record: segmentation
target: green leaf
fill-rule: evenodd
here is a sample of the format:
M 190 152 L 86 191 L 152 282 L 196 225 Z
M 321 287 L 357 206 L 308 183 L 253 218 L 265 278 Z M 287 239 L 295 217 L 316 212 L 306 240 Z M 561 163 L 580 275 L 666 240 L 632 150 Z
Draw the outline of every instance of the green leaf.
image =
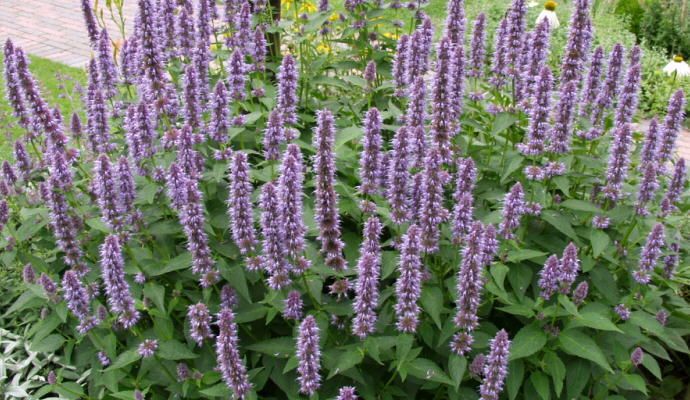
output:
M 43 353 L 51 353 L 61 348 L 65 341 L 65 339 L 63 336 L 56 334 L 51 334 L 44 338 L 39 341 L 31 343 L 31 350 L 36 352 Z
M 572 315 L 577 316 L 579 315 L 577 308 L 577 306 L 571 301 L 569 297 L 562 294 L 558 294 L 558 300 L 560 304 L 564 307 L 567 312 Z
M 505 292 L 504 284 L 505 278 L 509 271 L 509 267 L 503 264 L 499 263 L 494 263 L 490 268 L 490 272 L 496 284 L 501 290 Z
M 119 355 L 115 361 L 105 370 L 107 371 L 120 369 L 128 365 L 133 363 L 141 358 L 136 349 L 130 349 Z
M 363 131 L 361 127 L 355 126 L 351 126 L 338 131 L 336 136 L 335 147 L 336 151 L 346 143 L 355 139 L 359 138 L 363 135 Z
M 510 262 L 517 262 L 525 260 L 529 260 L 542 257 L 548 253 L 544 252 L 530 249 L 519 249 L 521 250 L 509 251 L 507 260 Z
M 514 172 L 520 168 L 524 159 L 522 156 L 516 155 L 508 159 L 510 160 L 506 163 L 501 176 L 501 184 L 505 183 L 512 174 Z
M 149 272 L 149 276 L 157 276 L 165 274 L 171 272 L 187 268 L 191 268 L 192 260 L 191 252 L 185 252 L 167 262 L 167 264 L 161 269 Z
M 152 300 L 158 309 L 164 313 L 166 313 L 165 304 L 165 287 L 156 283 L 152 282 L 148 282 L 144 288 L 143 292 L 145 296 Z
M 559 204 L 563 207 L 574 210 L 581 211 L 596 213 L 600 213 L 602 211 L 593 204 L 587 201 L 580 200 L 574 199 L 568 199 Z
M 530 380 L 539 395 L 541 399 L 546 400 L 550 400 L 550 389 L 548 377 L 544 373 L 540 371 L 535 371 L 530 376 Z
M 610 243 L 610 239 L 607 233 L 601 230 L 592 230 L 590 236 L 590 240 L 593 252 L 593 256 L 596 258 L 600 256 L 604 250 L 608 247 Z
M 663 379 L 659 364 L 653 356 L 649 354 L 645 354 L 642 361 L 642 365 L 659 380 Z
M 443 294 L 440 288 L 434 286 L 423 288 L 420 300 L 424 310 L 429 314 L 436 325 L 438 329 L 442 329 L 441 314 L 443 307 Z
M 592 361 L 608 371 L 613 372 L 602 351 L 593 339 L 588 335 L 576 329 L 570 329 L 560 333 L 558 340 L 560 346 L 565 352 L 574 356 Z
M 622 332 L 608 317 L 594 311 L 584 311 L 575 319 L 576 323 L 595 329 L 609 331 Z
M 44 227 L 48 223 L 48 219 L 39 217 L 34 217 L 29 220 L 22 223 L 22 224 L 16 232 L 14 236 L 15 240 L 20 243 L 26 241 L 32 237 Z
M 295 340 L 291 337 L 280 337 L 278 338 L 274 338 L 259 342 L 246 346 L 246 349 L 250 351 L 254 351 L 270 355 L 274 357 L 282 358 L 286 358 L 293 354 L 295 350 Z
M 543 329 L 535 323 L 533 323 L 522 328 L 515 336 L 511 345 L 509 360 L 515 360 L 529 356 L 541 350 L 547 342 L 547 336 Z
M 341 352 L 338 356 L 338 360 L 330 371 L 327 379 L 331 378 L 337 374 L 341 374 L 346 371 L 362 362 L 363 358 L 362 352 L 355 349 L 350 349 L 349 351 Z
M 160 358 L 168 360 L 174 360 L 193 359 L 198 357 L 198 353 L 197 355 L 184 344 L 176 340 L 169 340 L 161 343 L 157 354 Z
M 491 136 L 495 136 L 511 126 L 518 120 L 517 116 L 514 114 L 505 112 L 501 112 L 497 114 L 492 126 Z
M 575 358 L 567 363 L 566 387 L 567 397 L 569 399 L 574 399 L 579 398 L 579 395 L 586 386 L 588 384 L 591 372 L 591 364 L 581 359 Z
M 68 382 L 62 382 L 54 387 L 54 389 L 62 398 L 71 399 L 79 399 L 83 398 L 84 390 L 81 385 L 80 385 L 75 382 L 71 382 L 67 381 Z
M 506 385 L 509 399 L 513 400 L 518 396 L 519 390 L 522 386 L 525 371 L 524 368 L 524 364 L 522 360 L 516 360 L 510 362 L 508 366 L 509 373 L 506 381 Z
M 90 227 L 98 231 L 102 232 L 107 233 L 111 232 L 110 228 L 103 222 L 101 218 L 95 217 L 97 218 L 91 218 L 86 220 L 86 224 Z
M 552 352 L 547 352 L 544 358 L 544 362 L 547 367 L 546 370 L 551 376 L 554 384 L 554 388 L 558 398 L 560 396 L 563 388 L 566 375 L 566 369 L 565 365 L 557 355 L 556 353 Z
M 232 398 L 233 393 L 229 387 L 223 381 L 209 388 L 203 389 L 198 392 L 206 396 L 215 397 Z
M 625 374 L 624 372 L 622 380 L 618 385 L 620 387 L 629 390 L 634 390 L 639 391 L 647 395 L 647 390 L 646 383 L 644 379 L 641 375 L 633 374 Z
M 156 194 L 159 190 L 159 186 L 155 183 L 148 183 L 142 187 L 137 191 L 137 195 L 136 204 L 153 204 Z
M 541 216 L 543 220 L 547 222 L 559 231 L 575 241 L 579 243 L 579 239 L 570 222 L 570 219 L 557 212 L 550 210 L 545 210 Z
M 416 358 L 407 365 L 408 374 L 423 380 L 428 380 L 449 385 L 454 385 L 454 383 L 436 363 L 428 359 L 422 358 Z
M 461 383 L 467 367 L 467 360 L 465 357 L 461 357 L 451 353 L 449 360 L 449 367 L 450 377 L 454 383 L 454 387 L 457 391 Z

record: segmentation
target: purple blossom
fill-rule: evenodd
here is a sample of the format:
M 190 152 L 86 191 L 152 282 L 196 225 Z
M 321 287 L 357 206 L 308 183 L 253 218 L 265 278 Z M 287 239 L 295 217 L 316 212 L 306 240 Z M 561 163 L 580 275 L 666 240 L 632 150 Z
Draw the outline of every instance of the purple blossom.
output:
M 652 273 L 661 255 L 665 242 L 664 224 L 657 223 L 648 236 L 645 244 L 642 250 L 638 266 L 638 270 L 633 273 L 634 279 L 641 284 L 646 284 L 650 282 Z
M 410 40 L 410 35 L 402 35 L 399 39 L 397 44 L 395 57 L 394 58 L 392 68 L 392 73 L 396 88 L 396 95 L 401 97 L 404 93 L 404 89 L 407 83 L 407 58 L 409 54 Z
M 583 303 L 586 298 L 588 294 L 589 289 L 588 284 L 586 281 L 582 281 L 576 288 L 573 292 L 572 299 L 574 304 L 579 305 Z
M 509 48 L 508 39 L 508 22 L 507 18 L 503 18 L 500 22 L 494 35 L 494 56 L 491 71 L 493 75 L 490 82 L 496 87 L 502 87 L 505 81 L 505 78 L 508 74 L 508 46 Z
M 144 285 L 143 284 L 146 282 L 146 275 L 143 273 L 140 272 L 136 274 L 135 275 L 134 279 L 135 283 Z
M 382 165 L 381 161 L 381 149 L 382 145 L 381 130 L 382 118 L 377 108 L 371 108 L 366 114 L 364 122 L 364 137 L 362 143 L 363 148 L 360 157 L 360 173 L 361 183 L 360 190 L 365 195 L 372 195 L 378 192 Z
M 431 39 L 427 40 L 427 36 L 424 31 L 423 26 L 419 26 L 410 37 L 408 49 L 405 58 L 405 74 L 406 72 L 405 82 L 408 84 L 412 83 L 418 77 L 423 77 L 426 73 L 428 69 L 429 59 L 429 55 L 431 51 Z M 423 24 L 431 24 L 430 20 L 426 17 Z
M 438 46 L 437 53 L 438 53 L 433 93 L 431 135 L 434 147 L 437 148 L 444 163 L 451 161 L 451 155 L 450 142 L 453 135 L 452 129 L 453 111 L 453 104 L 457 101 L 454 84 L 454 73 L 452 59 L 452 44 L 448 38 L 442 38 Z
M 208 338 L 212 338 L 213 336 L 210 325 L 211 323 L 211 317 L 207 306 L 203 303 L 199 302 L 200 303 L 193 304 L 188 307 L 187 318 L 188 316 L 190 327 L 190 336 L 199 346 L 203 345 L 203 341 Z
M 53 280 L 49 276 L 44 273 L 39 276 L 38 282 L 43 288 L 48 298 L 54 301 L 56 297 L 57 293 L 57 286 Z
M 320 334 L 315 317 L 309 314 L 302 322 L 299 327 L 296 354 L 298 361 L 298 381 L 300 385 L 300 392 L 309 396 L 313 395 L 319 389 L 321 378 L 319 374 L 320 364 L 320 353 L 319 342 Z
M 666 326 L 668 321 L 669 316 L 669 312 L 663 309 L 662 309 L 655 314 L 655 318 L 662 326 Z
M 534 31 L 530 34 L 530 37 L 525 40 L 523 52 L 524 57 L 521 75 L 521 79 L 516 82 L 516 95 L 525 105 L 528 110 L 533 100 L 532 99 L 537 89 L 537 84 L 540 78 L 540 73 L 543 67 L 547 63 L 549 52 L 550 27 L 547 21 L 545 20 L 538 24 Z
M 685 102 L 685 96 L 683 90 L 679 88 L 671 97 L 669 101 L 667 112 L 661 132 L 661 142 L 659 152 L 659 157 L 660 163 L 670 160 L 674 153 L 676 142 L 684 116 Z
M 93 184 L 101 214 L 102 220 L 112 229 L 118 230 L 121 226 L 120 209 L 118 206 L 118 197 L 119 191 L 117 185 L 115 172 L 108 156 L 102 153 L 98 158 L 95 164 L 94 179 Z
M 220 143 L 224 143 L 227 141 L 228 137 L 227 133 L 229 128 L 229 114 L 228 103 L 229 105 L 228 92 L 225 83 L 221 80 L 219 80 L 215 88 L 211 101 L 211 119 L 208 128 L 208 134 L 211 139 Z
M 599 229 L 607 229 L 610 225 L 610 219 L 607 217 L 598 215 L 598 216 L 593 217 L 592 222 L 592 226 Z
M 479 389 L 482 400 L 498 400 L 508 371 L 507 367 L 510 348 L 510 341 L 507 332 L 501 329 L 490 342 L 490 350 L 485 364 L 483 373 L 484 377 Z
M 303 215 L 303 195 L 304 173 L 305 168 L 303 164 L 302 154 L 297 144 L 289 144 L 283 157 L 281 168 L 278 188 L 284 221 L 285 229 L 285 238 L 288 256 L 294 260 L 297 260 L 305 250 L 305 236 L 307 229 L 304 222 Z
M 502 214 L 503 218 L 499 226 L 499 234 L 506 239 L 515 239 L 514 231 L 520 224 L 520 220 L 525 211 L 525 207 L 524 192 L 521 184 L 518 181 L 505 196 Z
M 647 215 L 648 213 L 646 208 L 646 204 L 653 199 L 660 186 L 657 179 L 657 166 L 653 163 L 649 163 L 641 165 L 642 177 L 638 190 L 637 198 L 636 211 L 639 215 Z
M 190 375 L 189 366 L 185 363 L 179 363 L 176 368 L 177 376 L 180 381 L 184 381 L 188 379 L 189 379 Z
M 183 181 L 184 201 L 180 214 L 180 221 L 187 239 L 187 250 L 192 254 L 192 272 L 201 275 L 200 282 L 203 287 L 207 287 L 214 283 L 218 278 L 208 241 L 208 237 L 205 230 L 205 219 L 202 195 L 198 187 L 198 182 L 194 179 L 187 179 Z
M 623 183 L 626 178 L 628 172 L 630 161 L 630 155 L 632 143 L 632 136 L 631 129 L 629 124 L 624 124 L 615 127 L 613 134 L 613 141 L 610 148 L 606 178 L 606 185 L 603 191 L 604 197 L 615 201 L 621 198 L 622 194 L 622 189 Z
M 577 83 L 573 81 L 562 84 L 559 99 L 556 111 L 555 123 L 549 136 L 551 140 L 549 150 L 555 153 L 567 153 L 570 149 L 570 144 L 575 113 L 575 108 L 578 94 Z
M 656 166 L 661 137 L 657 118 L 653 118 L 650 122 L 643 144 L 643 146 L 640 155 L 640 167 L 644 170 L 646 166 L 651 165 Z
M 591 61 L 589 66 L 588 75 L 584 85 L 579 107 L 581 117 L 585 115 L 590 111 L 592 106 L 596 100 L 601 84 L 601 78 L 603 70 L 604 55 L 604 51 L 602 47 L 598 46 L 593 53 Z
M 48 374 L 46 380 L 49 385 L 53 385 L 57 384 L 57 378 L 55 373 L 52 369 Z
M 96 47 L 98 40 L 99 35 L 95 16 L 89 0 L 81 0 L 81 6 L 86 28 L 87 33 L 92 47 Z
M 525 0 L 513 0 L 506 17 L 507 21 L 507 34 L 505 46 L 506 46 L 506 61 L 509 75 L 515 78 L 519 78 L 520 66 L 520 58 L 523 45 L 523 37 L 526 30 L 526 15 L 527 9 Z
M 235 396 L 240 399 L 243 399 L 251 389 L 252 386 L 249 380 L 245 364 L 241 357 L 238 340 L 237 325 L 233 311 L 228 308 L 223 308 L 218 314 L 218 321 L 219 331 L 216 341 L 216 351 L 218 368 L 227 386 L 233 390 Z
M 158 25 L 157 29 L 163 37 L 162 49 L 167 51 L 166 58 L 174 55 L 175 49 L 175 42 L 177 38 L 176 29 L 176 21 L 177 1 L 173 0 L 159 0 L 157 4 L 157 9 L 158 17 L 157 21 Z
M 525 176 L 528 180 L 538 181 L 542 181 L 546 178 L 546 174 L 543 168 L 535 165 L 531 165 L 524 167 L 523 172 Z
M 117 94 L 117 71 L 114 63 L 110 45 L 110 39 L 106 29 L 103 29 L 100 34 L 98 41 L 98 51 L 97 55 L 99 83 L 105 92 L 106 98 L 111 98 Z
M 484 13 L 480 13 L 476 18 L 474 23 L 473 34 L 471 42 L 470 61 L 470 66 L 467 75 L 472 77 L 479 78 L 483 76 L 485 66 L 486 48 L 485 50 L 486 34 L 486 16 Z
M 449 38 L 450 41 L 453 46 L 460 44 L 462 47 L 464 44 L 464 37 L 466 20 L 464 6 L 464 0 L 450 0 L 447 5 L 447 12 L 446 23 L 444 32 L 444 36 Z
M 630 358 L 632 363 L 635 367 L 639 367 L 642 363 L 643 362 L 644 354 L 643 350 L 640 347 L 636 347 L 631 354 Z
M 261 203 L 261 224 L 263 239 L 263 248 L 262 261 L 265 269 L 270 276 L 268 282 L 270 287 L 276 290 L 281 289 L 290 284 L 291 280 L 289 276 L 290 266 L 287 261 L 286 228 L 277 187 L 275 183 L 271 182 L 267 182 L 262 188 L 260 201 Z
M 228 78 L 229 94 L 232 99 L 237 100 L 242 100 L 246 98 L 246 90 L 247 72 L 248 68 L 244 61 L 244 53 L 240 50 L 236 49 L 232 54 L 228 62 Z
M 185 68 L 184 77 L 184 88 L 185 120 L 186 123 L 193 128 L 198 128 L 201 124 L 202 118 L 201 95 L 201 89 L 199 83 L 199 74 L 194 64 L 190 64 Z
M 482 377 L 484 368 L 486 361 L 486 356 L 483 354 L 478 354 L 473 360 L 470 364 L 468 368 L 472 376 L 478 377 Z
M 18 118 L 20 126 L 25 128 L 29 128 L 31 123 L 31 115 L 24 102 L 25 101 L 22 95 L 22 83 L 19 78 L 14 54 L 15 50 L 13 44 L 8 38 L 4 47 L 4 58 L 6 93 L 7 98 L 13 110 L 14 115 Z
M 397 321 L 396 325 L 398 330 L 402 332 L 416 332 L 419 321 L 420 308 L 417 304 L 421 294 L 421 271 L 422 267 L 420 230 L 418 226 L 413 224 L 408 228 L 407 233 L 403 236 L 400 251 L 400 257 L 398 267 L 400 275 L 396 283 L 395 289 L 397 301 L 395 307 Z
M 357 400 L 358 398 L 356 394 L 356 388 L 351 386 L 340 387 L 338 397 L 337 395 L 336 400 Z
M 484 283 L 483 273 L 484 263 L 484 226 L 479 222 L 474 222 L 465 240 L 465 245 L 462 251 L 462 262 L 458 273 L 457 288 L 456 314 L 454 318 L 455 326 L 470 334 L 475 330 L 478 325 L 478 318 L 477 313 L 481 298 L 481 294 Z M 464 350 L 461 354 L 465 354 Z
M 367 82 L 369 87 L 375 86 L 374 85 L 376 80 L 377 74 L 377 70 L 376 63 L 373 59 L 367 63 L 363 75 L 364 78 Z
M 440 236 L 440 224 L 448 219 L 448 211 L 443 205 L 443 186 L 446 182 L 445 171 L 441 170 L 442 158 L 440 150 L 434 147 L 427 153 L 421 186 L 421 198 L 419 212 L 419 223 L 422 233 L 422 248 L 424 252 L 431 253 L 438 250 L 438 244 Z
M 146 358 L 153 357 L 158 348 L 158 340 L 154 339 L 146 339 L 138 346 L 138 353 L 141 357 Z
M 541 290 L 540 296 L 546 300 L 549 300 L 553 294 L 557 291 L 558 287 L 559 273 L 561 268 L 559 260 L 557 256 L 553 255 L 546 260 L 546 262 L 540 273 L 540 277 L 538 283 Z
M 97 357 L 101 365 L 101 366 L 106 367 L 111 363 L 110 359 L 105 352 L 101 351 L 97 353 Z
M 410 99 L 405 117 L 405 125 L 411 129 L 409 133 L 411 138 L 409 154 L 414 158 L 409 161 L 414 162 L 413 166 L 422 167 L 426 153 L 427 144 L 426 133 L 424 127 L 426 116 L 426 86 L 423 77 L 418 77 L 411 84 L 410 95 Z
M 112 234 L 106 237 L 105 241 L 100 248 L 101 258 L 100 262 L 103 280 L 110 310 L 114 313 L 118 315 L 118 321 L 125 329 L 129 329 L 137 323 L 140 317 L 140 313 L 136 309 L 134 300 L 131 294 L 129 285 L 125 279 L 124 262 L 119 239 L 117 235 Z
M 629 319 L 631 314 L 629 308 L 627 307 L 623 304 L 618 304 L 618 305 L 614 307 L 614 312 L 619 316 L 621 320 L 626 321 Z
M 177 45 L 181 55 L 188 59 L 192 58 L 195 49 L 196 35 L 193 14 L 193 3 L 189 0 L 184 0 L 179 2 L 180 8 L 177 18 L 177 25 L 176 29 Z
M 669 279 L 673 278 L 676 269 L 679 263 L 680 259 L 679 255 L 680 247 L 679 242 L 672 242 L 668 247 L 670 254 L 664 257 L 664 276 Z
M 252 204 L 251 202 L 252 188 L 249 175 L 249 166 L 246 153 L 237 151 L 232 159 L 230 166 L 230 180 L 228 202 L 228 211 L 233 240 L 244 256 L 254 251 L 256 244 L 256 235 L 254 230 Z
M 129 85 L 135 83 L 140 73 L 138 69 L 138 42 L 135 37 L 131 37 L 123 42 L 120 52 L 120 71 L 124 83 Z
M 409 165 L 409 152 L 410 148 L 409 137 L 410 128 L 403 126 L 398 129 L 393 139 L 393 147 L 391 153 L 391 160 L 387 166 L 388 170 L 387 189 L 387 198 L 390 204 L 390 212 L 392 221 L 397 224 L 402 224 L 410 218 L 409 199 L 410 176 Z
M 18 178 L 14 169 L 10 163 L 8 162 L 10 161 L 5 160 L 2 164 L 2 176 L 6 182 L 10 185 L 15 185 L 18 180 Z
M 687 179 L 687 170 L 686 163 L 684 158 L 680 158 L 675 165 L 674 171 L 668 186 L 664 201 L 667 205 L 665 208 L 661 207 L 663 212 L 667 213 L 676 208 L 674 204 L 679 201 Z
M 287 319 L 298 320 L 302 319 L 303 311 L 303 302 L 299 291 L 293 290 L 288 293 L 287 297 L 284 301 L 283 317 Z
M 379 241 L 382 229 L 382 225 L 377 216 L 371 216 L 365 223 L 363 234 L 363 241 L 360 250 L 360 257 L 357 266 L 357 280 L 355 290 L 356 295 L 353 306 L 355 313 L 352 329 L 352 333 L 363 339 L 375 331 L 375 326 L 377 318 L 376 311 L 378 305 L 381 258 Z
M 235 289 L 231 286 L 226 284 L 222 287 L 220 295 L 220 304 L 221 308 L 233 309 L 237 306 L 238 302 L 237 294 Z
M 283 59 L 278 72 L 278 86 L 277 103 L 276 107 L 282 114 L 283 119 L 286 124 L 295 124 L 297 121 L 297 106 L 299 101 L 297 92 L 298 86 L 298 72 L 295 59 L 292 55 L 287 54 Z
M 143 90 L 146 94 L 155 98 L 161 98 L 167 79 L 164 70 L 162 60 L 161 36 L 156 28 L 156 11 L 151 0 L 138 0 L 139 10 L 138 18 L 139 26 L 138 44 L 139 50 L 138 54 L 139 64 L 139 69 L 144 77 L 143 86 Z
M 184 189 L 185 182 L 188 178 L 177 163 L 172 163 L 169 168 L 169 172 L 166 178 L 168 196 L 170 199 L 172 207 L 179 212 L 183 209 L 186 198 L 186 193 Z
M 238 49 L 248 53 L 252 45 L 251 40 L 251 28 L 252 20 L 251 3 L 247 1 L 242 1 L 235 15 L 233 23 L 234 25 L 235 31 L 230 40 L 228 47 Z
M 120 213 L 120 217 L 123 218 L 129 215 L 134 210 L 134 202 L 136 198 L 136 186 L 129 163 L 127 158 L 123 156 L 119 159 L 116 172 L 117 172 L 118 190 L 118 209 Z
M 592 108 L 591 119 L 592 124 L 596 124 L 600 122 L 605 110 L 611 107 L 612 103 L 618 94 L 618 87 L 622 70 L 623 56 L 623 46 L 617 43 L 613 48 L 609 57 L 607 75 L 602 87 L 600 89 Z
M 315 218 L 319 228 L 318 239 L 321 243 L 321 250 L 326 259 L 326 265 L 338 271 L 346 269 L 346 261 L 342 255 L 344 244 L 341 239 L 340 220 L 338 210 L 338 197 L 334 187 L 336 170 L 334 148 L 336 130 L 333 115 L 328 109 L 317 111 L 317 123 L 313 136 L 313 144 L 316 149 L 313 164 L 316 175 L 315 200 Z
M 519 145 L 520 151 L 528 155 L 538 155 L 544 152 L 547 136 L 550 129 L 549 124 L 550 103 L 551 91 L 553 83 L 553 77 L 550 68 L 544 65 L 541 70 L 535 88 L 533 103 L 529 110 L 529 125 L 526 143 Z
M 253 50 L 251 54 L 254 62 L 254 70 L 262 70 L 265 68 L 264 64 L 266 59 L 267 53 L 267 43 L 265 35 L 264 29 L 261 24 L 255 28 L 254 33 L 254 41 Z
M 477 172 L 474 161 L 470 158 L 462 158 L 457 161 L 456 188 L 453 198 L 455 202 L 452 215 L 452 225 L 453 237 L 456 242 L 460 242 L 469 229 L 472 222 L 473 192 L 477 176 Z
M 582 71 L 585 64 L 590 53 L 590 48 L 593 37 L 593 32 L 590 11 L 591 4 L 590 0 L 576 0 L 574 3 L 574 10 L 570 18 L 568 39 L 561 67 L 561 78 L 562 82 L 576 81 L 578 84 L 582 78 Z
M 565 294 L 569 293 L 572 284 L 575 280 L 580 269 L 580 262 L 578 258 L 578 250 L 574 243 L 570 242 L 565 248 L 560 263 L 558 278 L 560 282 L 560 291 Z
M 637 109 L 638 101 L 638 94 L 640 89 L 641 75 L 641 67 L 638 63 L 630 67 L 627 73 L 624 86 L 623 87 L 620 95 L 614 120 L 615 124 L 619 125 L 631 122 L 634 114 Z
M 22 274 L 24 282 L 31 284 L 36 283 L 36 276 L 35 271 L 32 265 L 30 264 L 26 264 L 22 270 Z M 2 206 L 0 202 L 0 209 L 2 209 Z M 0 213 L 2 212 L 1 210 Z
M 77 273 L 73 270 L 67 270 L 63 276 L 62 282 L 63 292 L 63 296 L 67 304 L 68 309 L 79 319 L 80 323 L 77 329 L 80 333 L 84 334 L 95 326 L 98 322 L 91 315 L 90 298 L 86 289 L 81 282 Z
M 277 160 L 280 156 L 280 144 L 286 140 L 285 130 L 283 124 L 282 115 L 279 111 L 275 110 L 270 112 L 263 138 L 263 151 L 265 159 L 270 160 Z
M 128 108 L 125 120 L 126 136 L 129 154 L 136 164 L 140 172 L 143 171 L 143 164 L 145 160 L 153 156 L 155 152 L 154 141 L 157 136 L 155 129 L 155 119 L 151 112 L 150 106 L 146 101 L 142 101 L 136 106 L 133 105 Z

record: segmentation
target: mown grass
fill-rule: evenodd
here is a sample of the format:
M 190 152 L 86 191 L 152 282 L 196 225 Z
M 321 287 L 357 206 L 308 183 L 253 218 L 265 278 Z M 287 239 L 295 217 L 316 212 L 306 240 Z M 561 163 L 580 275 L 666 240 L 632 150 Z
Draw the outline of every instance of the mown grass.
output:
M 73 112 L 81 109 L 81 97 L 80 93 L 86 79 L 86 75 L 84 70 L 63 65 L 40 57 L 30 56 L 30 69 L 39 84 L 42 94 L 51 107 L 59 107 L 64 117 L 68 121 Z M 18 126 L 16 118 L 13 116 L 12 109 L 6 97 L 6 89 L 4 77 L 4 58 L 0 53 L 0 93 L 0 160 L 10 159 L 13 142 L 25 132 Z

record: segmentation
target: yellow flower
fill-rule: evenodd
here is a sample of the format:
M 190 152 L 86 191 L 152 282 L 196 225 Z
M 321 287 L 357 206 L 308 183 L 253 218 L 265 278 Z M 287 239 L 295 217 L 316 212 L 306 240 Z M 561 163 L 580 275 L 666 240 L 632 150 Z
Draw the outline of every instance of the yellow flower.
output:
M 555 1 L 550 0 L 545 2 L 544 7 L 546 10 L 553 11 L 555 10 L 557 5 Z
M 307 1 L 301 5 L 299 12 L 304 13 L 312 13 L 318 10 L 316 6 L 313 2 Z
M 339 18 L 339 17 L 338 13 L 333 13 L 328 19 L 329 21 L 334 22 L 338 20 Z
M 395 40 L 399 39 L 399 34 L 392 32 L 384 32 L 383 35 L 384 37 Z
M 318 44 L 316 48 L 316 51 L 321 54 L 330 54 L 332 51 L 332 49 L 330 45 L 326 43 L 322 42 Z
M 281 3 L 281 5 L 285 6 L 286 9 L 289 9 L 294 1 L 295 0 L 282 0 Z

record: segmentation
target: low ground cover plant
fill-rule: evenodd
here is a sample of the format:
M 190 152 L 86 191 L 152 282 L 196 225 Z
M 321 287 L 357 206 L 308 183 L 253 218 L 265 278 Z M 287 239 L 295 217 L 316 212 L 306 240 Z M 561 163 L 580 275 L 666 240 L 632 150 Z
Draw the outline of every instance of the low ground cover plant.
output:
M 567 43 L 557 69 L 548 65 L 552 29 L 546 19 L 529 30 L 524 0 L 513 1 L 492 37 L 484 14 L 466 22 L 463 1 L 448 1 L 448 17 L 437 44 L 432 23 L 418 3 L 346 1 L 342 10 L 328 3 L 228 1 L 221 10 L 213 1 L 187 2 L 140 0 L 134 32 L 120 45 L 99 28 L 89 1 L 82 6 L 95 57 L 89 65 L 84 114 L 65 115 L 44 101 L 21 46 L 9 40 L 4 44 L 6 92 L 25 135 L 14 144 L 14 158 L 2 162 L 0 213 L 2 264 L 24 266 L 25 291 L 4 313 L 12 318 L 35 309 L 41 316 L 23 335 L 35 351 L 58 358 L 40 388 L 30 385 L 32 397 L 151 399 L 178 398 L 288 398 L 615 399 L 672 398 L 683 390 L 690 308 L 680 292 L 687 279 L 688 204 L 685 161 L 674 154 L 686 104 L 683 91 L 672 92 L 666 110 L 642 133 L 633 128 L 641 81 L 641 48 L 616 45 L 609 51 L 594 46 L 589 0 L 575 0 L 567 31 Z

